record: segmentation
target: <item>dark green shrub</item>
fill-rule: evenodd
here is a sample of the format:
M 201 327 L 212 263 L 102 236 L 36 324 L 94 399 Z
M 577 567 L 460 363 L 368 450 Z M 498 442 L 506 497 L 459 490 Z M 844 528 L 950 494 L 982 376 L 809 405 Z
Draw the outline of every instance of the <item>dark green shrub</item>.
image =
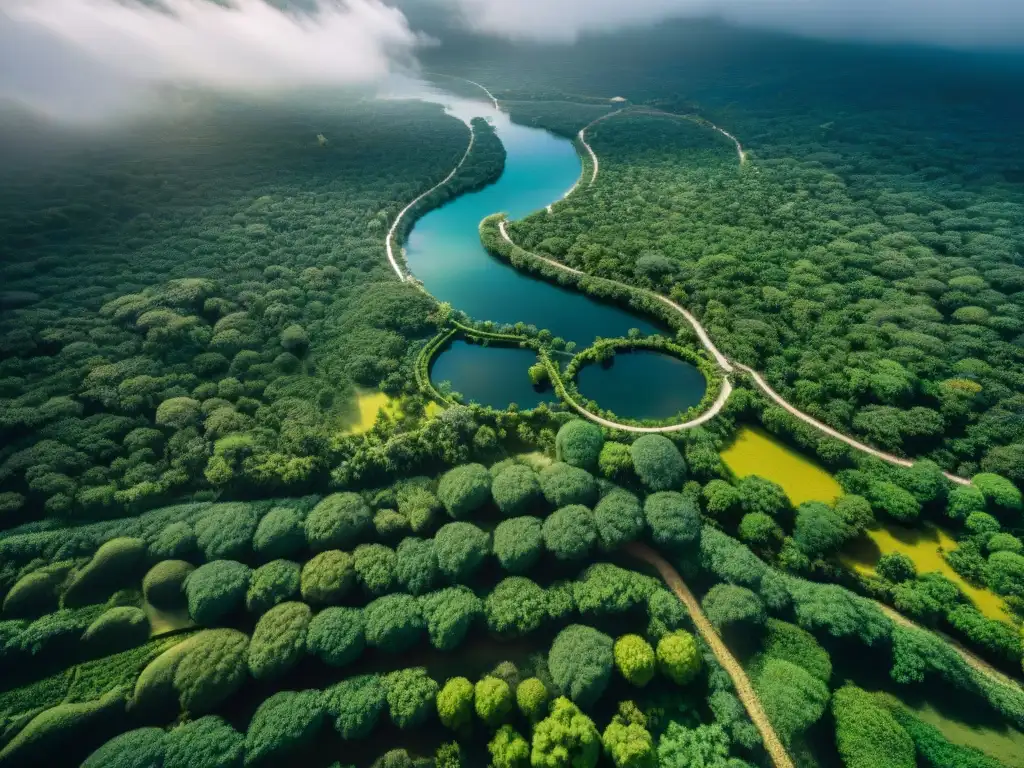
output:
M 420 598 L 420 608 L 426 622 L 428 632 L 432 646 L 443 651 L 452 651 L 460 646 L 473 623 L 483 612 L 483 602 L 469 588 L 456 586 L 425 595 Z
M 539 628 L 548 618 L 548 600 L 544 589 L 528 578 L 515 576 L 504 579 L 494 588 L 484 601 L 484 611 L 489 629 L 496 634 L 503 637 L 517 637 L 531 632 Z
M 323 698 L 327 712 L 334 720 L 335 729 L 344 740 L 354 740 L 366 738 L 374 728 L 386 704 L 386 697 L 384 683 L 378 675 L 363 675 L 348 678 L 324 691 Z
M 910 580 L 916 577 L 916 568 L 912 559 L 908 555 L 898 552 L 881 555 L 875 567 L 876 572 L 882 577 L 894 583 Z
M 207 561 L 223 559 L 245 559 L 251 554 L 253 538 L 257 527 L 258 520 L 254 509 L 247 504 L 239 502 L 217 505 L 211 512 L 200 518 L 195 524 L 197 543 Z
M 91 624 L 82 636 L 82 641 L 86 646 L 90 654 L 98 656 L 107 655 L 143 644 L 148 640 L 150 632 L 150 623 L 144 611 L 137 607 L 123 606 L 109 609 Z
M 1024 556 L 1011 551 L 998 551 L 992 553 L 988 559 L 988 585 L 999 594 L 1024 597 Z
M 870 502 L 864 497 L 853 494 L 845 494 L 836 501 L 834 508 L 836 513 L 844 523 L 854 531 L 861 532 L 872 526 L 875 520 Z
M 165 744 L 164 768 L 239 768 L 243 764 L 245 737 L 225 722 L 219 717 L 211 715 L 187 722 L 172 729 L 167 733 Z
M 245 765 L 263 764 L 268 765 L 287 764 L 289 753 L 310 743 L 315 739 L 323 724 L 325 713 L 325 707 L 320 691 L 283 691 L 273 694 L 261 704 L 254 714 L 245 738 Z
M 536 473 L 528 467 L 514 463 L 496 475 L 491 485 L 491 494 L 497 506 L 504 516 L 513 517 L 535 511 L 543 504 L 543 497 Z
M 195 534 L 191 526 L 184 522 L 179 521 L 165 526 L 149 546 L 149 551 L 151 558 L 164 560 L 175 559 L 188 559 L 194 557 L 198 550 L 198 546 Z
M 757 549 L 772 548 L 777 547 L 782 541 L 785 533 L 776 521 L 768 515 L 758 512 L 745 514 L 739 525 L 738 532 L 740 539 L 752 547 Z
M 828 683 L 832 672 L 832 663 L 829 655 L 809 632 L 795 625 L 775 619 L 769 618 L 766 625 L 767 632 L 764 647 L 764 656 L 787 661 L 802 667 L 812 675 L 824 682 Z
M 422 725 L 435 710 L 435 701 L 438 691 L 438 685 L 427 673 L 424 668 L 409 668 L 390 673 L 382 678 L 391 719 L 401 730 Z
M 672 491 L 662 491 L 648 495 L 644 503 L 644 515 L 653 541 L 658 545 L 677 550 L 695 543 L 699 540 L 701 529 L 700 513 L 696 503 L 691 497 Z
M 604 691 L 610 679 L 614 661 L 612 638 L 595 629 L 582 625 L 571 625 L 561 631 L 552 644 L 548 657 L 548 665 L 553 680 L 563 694 L 581 706 L 589 707 L 596 703 Z
M 647 489 L 654 492 L 680 489 L 687 478 L 687 468 L 684 458 L 672 441 L 662 435 L 648 434 L 637 439 L 630 447 L 630 452 L 636 474 Z
M 950 491 L 948 495 L 946 512 L 949 517 L 955 520 L 964 520 L 973 512 L 985 511 L 986 505 L 986 497 L 976 486 L 957 486 Z
M 282 676 L 298 663 L 306 651 L 306 635 L 313 614 L 306 604 L 298 602 L 287 602 L 275 606 L 262 615 L 255 628 L 249 644 L 248 663 L 250 673 L 256 680 L 271 680 Z
M 70 563 L 60 567 L 47 567 L 29 573 L 18 580 L 7 594 L 3 603 L 3 613 L 5 617 L 35 617 L 44 615 L 58 608 L 60 588 L 66 580 L 71 567 Z
M 914 743 L 888 710 L 879 704 L 874 696 L 848 683 L 833 694 L 832 709 L 836 724 L 835 739 L 839 754 L 848 768 L 914 768 L 916 764 Z
M 262 558 L 271 559 L 288 558 L 301 550 L 306 544 L 305 532 L 301 515 L 297 510 L 286 507 L 276 507 L 268 512 L 259 522 L 252 540 L 253 551 Z
M 679 599 L 674 594 L 663 588 L 654 588 L 648 596 L 646 602 L 648 621 L 647 633 L 653 640 L 657 641 L 665 634 L 685 626 L 688 621 L 688 616 L 684 607 Z
M 329 607 L 316 614 L 310 623 L 307 631 L 306 644 L 308 652 L 315 655 L 328 665 L 339 667 L 352 663 L 361 655 L 365 647 L 365 621 L 362 609 L 345 607 Z
M 254 570 L 251 576 L 246 596 L 246 608 L 251 614 L 259 615 L 264 613 L 274 606 L 296 598 L 300 591 L 300 566 L 296 563 L 285 560 L 274 560 Z
M 365 592 L 372 596 L 383 595 L 394 590 L 397 580 L 395 571 L 397 558 L 394 550 L 379 544 L 365 544 L 357 547 L 354 553 L 354 567 L 356 575 Z
M 376 512 L 373 517 L 373 527 L 378 538 L 389 542 L 400 541 L 409 534 L 410 524 L 407 518 L 393 509 L 383 509 Z
M 505 571 L 516 574 L 524 573 L 535 565 L 543 551 L 542 530 L 542 521 L 532 517 L 517 517 L 502 522 L 495 528 L 493 544 L 494 553 Z
M 832 553 L 848 540 L 853 532 L 843 521 L 835 511 L 824 503 L 811 501 L 803 503 L 798 507 L 793 538 L 798 548 L 811 559 L 817 558 Z
M 830 692 L 826 683 L 811 674 L 802 667 L 789 661 L 768 656 L 753 679 L 754 686 L 769 718 L 779 737 L 788 745 L 792 743 L 793 738 L 805 732 L 822 717 L 828 704 Z
M 147 552 L 146 544 L 142 539 L 126 537 L 112 539 L 100 546 L 87 566 L 73 575 L 63 596 L 64 606 L 73 607 L 103 601 L 119 588 L 136 584 L 144 571 Z
M 869 486 L 866 495 L 870 501 L 874 510 L 883 512 L 899 522 L 911 522 L 917 519 L 921 510 L 921 505 L 910 492 L 893 483 L 882 481 L 872 481 Z
M 228 560 L 217 560 L 201 566 L 186 577 L 184 585 L 190 617 L 201 626 L 214 626 L 227 616 L 242 606 L 245 599 L 251 575 L 251 569 L 239 562 Z
M 75 743 L 88 738 L 99 729 L 108 730 L 123 718 L 125 703 L 123 689 L 116 688 L 96 700 L 79 703 L 64 703 L 42 711 L 34 716 L 0 751 L 0 766 L 13 768 L 23 766 L 50 765 L 54 754 L 61 754 L 65 747 L 72 748 Z
M 731 768 L 729 758 L 729 737 L 719 724 L 699 725 L 694 728 L 688 728 L 677 722 L 671 722 L 659 741 L 657 753 L 659 766 L 683 766 L 696 765 L 717 768 Z
M 434 539 L 439 572 L 451 582 L 459 583 L 469 580 L 477 571 L 490 551 L 489 535 L 478 527 L 466 522 L 454 522 L 441 526 Z
M 304 601 L 315 606 L 334 604 L 341 602 L 352 589 L 356 576 L 358 552 L 355 559 L 351 554 L 337 550 L 329 550 L 319 553 L 304 564 L 301 570 L 300 581 L 300 590 Z
M 185 605 L 184 583 L 190 574 L 195 570 L 194 566 L 184 560 L 164 560 L 153 566 L 145 575 L 142 585 L 145 599 L 156 608 L 166 610 L 172 610 L 177 609 Z
M 581 419 L 575 419 L 564 424 L 557 432 L 555 444 L 557 460 L 590 471 L 597 470 L 598 461 L 604 442 L 603 430 L 597 425 Z
M 396 551 L 395 573 L 399 584 L 411 594 L 420 595 L 430 591 L 438 581 L 439 573 L 435 543 L 430 539 L 426 540 L 411 536 L 402 540 Z
M 1024 543 L 1018 538 L 1012 534 L 1004 532 L 993 534 L 987 541 L 986 547 L 989 552 L 1007 551 L 1019 554 L 1024 550 Z
M 360 496 L 354 493 L 335 493 L 321 500 L 308 515 L 304 524 L 307 542 L 314 551 L 345 548 L 354 545 L 372 526 L 372 512 Z
M 560 560 L 582 560 L 589 555 L 597 539 L 596 526 L 593 515 L 589 509 L 580 505 L 570 505 L 556 510 L 543 522 L 542 533 L 545 547 Z
M 619 488 L 615 488 L 603 497 L 594 508 L 593 516 L 601 547 L 605 551 L 612 551 L 627 543 L 640 539 L 644 529 L 644 516 L 639 500 L 634 494 Z
M 1016 512 L 1021 510 L 1024 505 L 1021 493 L 1011 481 L 999 475 L 992 473 L 979 473 L 972 478 L 972 485 L 982 493 L 987 503 L 998 510 Z
M 702 599 L 702 606 L 708 618 L 720 631 L 728 627 L 741 626 L 749 630 L 764 624 L 766 620 L 765 608 L 759 597 L 749 589 L 731 584 L 715 584 Z
M 282 331 L 280 337 L 281 346 L 287 351 L 299 356 L 303 355 L 309 346 L 310 340 L 306 330 L 300 324 L 291 324 Z
M 642 605 L 651 591 L 656 587 L 656 583 L 650 577 L 607 563 L 596 563 L 587 568 L 578 580 L 571 585 L 574 602 L 578 611 L 583 615 L 606 616 L 610 614 L 622 614 L 637 605 Z
M 756 474 L 741 478 L 736 488 L 737 495 L 740 506 L 745 513 L 759 512 L 774 517 L 778 516 L 790 507 L 790 502 L 781 486 Z
M 160 728 L 148 727 L 128 731 L 117 736 L 92 753 L 82 764 L 80 768 L 163 768 L 167 734 Z
M 539 477 L 542 490 L 547 501 L 556 508 L 571 505 L 580 505 L 591 506 L 597 501 L 598 495 L 597 483 L 591 474 L 584 470 L 561 462 L 555 462 L 542 470 Z
M 416 598 L 406 594 L 397 594 L 379 597 L 364 608 L 365 636 L 368 645 L 391 653 L 402 653 L 418 643 L 425 628 L 424 619 Z
M 437 495 L 451 517 L 457 520 L 465 518 L 486 503 L 490 497 L 491 475 L 483 465 L 473 463 L 457 466 L 445 473 L 439 481 Z

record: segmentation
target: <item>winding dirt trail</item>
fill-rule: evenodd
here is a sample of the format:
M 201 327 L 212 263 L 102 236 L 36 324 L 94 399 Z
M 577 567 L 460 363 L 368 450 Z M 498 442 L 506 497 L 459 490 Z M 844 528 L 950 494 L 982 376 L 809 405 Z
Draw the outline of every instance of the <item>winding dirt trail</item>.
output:
M 766 750 L 776 768 L 794 768 L 794 764 L 770 722 L 745 671 L 726 646 L 706 616 L 700 604 L 674 567 L 657 552 L 645 544 L 634 542 L 624 546 L 627 553 L 652 565 L 659 573 L 662 579 L 685 606 L 691 617 L 697 630 L 716 658 L 732 679 L 737 695 L 760 734 Z

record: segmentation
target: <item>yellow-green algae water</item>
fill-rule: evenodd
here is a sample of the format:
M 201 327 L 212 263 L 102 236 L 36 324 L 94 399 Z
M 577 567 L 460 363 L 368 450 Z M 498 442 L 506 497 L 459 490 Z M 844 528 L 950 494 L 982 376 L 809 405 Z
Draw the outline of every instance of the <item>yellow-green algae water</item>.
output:
M 942 552 L 955 550 L 957 544 L 949 533 L 931 524 L 922 524 L 914 528 L 889 523 L 870 530 L 848 545 L 841 557 L 842 562 L 860 573 L 874 574 L 874 567 L 881 555 L 900 551 L 912 559 L 919 573 L 938 572 L 952 580 L 987 618 L 1006 620 L 1003 600 L 988 590 L 971 585 L 952 569 L 942 556 Z M 813 500 L 831 503 L 842 495 L 842 489 L 836 481 L 823 467 L 782 443 L 763 430 L 743 426 L 732 444 L 721 454 L 723 461 L 737 478 L 759 475 L 780 485 L 794 505 Z
M 780 485 L 794 505 L 813 500 L 831 503 L 842 494 L 842 489 L 834 478 L 821 466 L 783 444 L 761 429 L 743 426 L 738 433 L 733 443 L 720 454 L 724 462 L 737 479 L 756 474 Z
M 376 391 L 357 391 L 354 411 L 343 423 L 342 431 L 351 434 L 363 434 L 372 429 L 380 413 L 383 412 L 387 417 L 395 419 L 401 418 L 402 412 L 399 401 L 382 392 Z M 431 402 L 426 405 L 425 418 L 432 418 L 440 412 L 441 408 L 437 403 Z

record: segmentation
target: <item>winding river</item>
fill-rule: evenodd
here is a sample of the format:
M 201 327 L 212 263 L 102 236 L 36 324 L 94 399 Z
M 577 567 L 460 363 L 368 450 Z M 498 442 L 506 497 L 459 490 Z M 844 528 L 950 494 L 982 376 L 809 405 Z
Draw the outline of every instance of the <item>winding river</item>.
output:
M 564 196 L 580 178 L 582 164 L 572 143 L 543 130 L 515 124 L 491 103 L 442 95 L 447 112 L 465 121 L 480 115 L 492 123 L 507 152 L 505 171 L 497 182 L 477 192 L 465 194 L 419 219 L 406 239 L 405 256 L 409 270 L 432 295 L 477 319 L 513 324 L 520 321 L 547 330 L 582 349 L 599 337 L 620 337 L 634 327 L 649 335 L 664 330 L 642 316 L 529 276 L 488 254 L 479 240 L 478 225 L 488 215 L 502 211 L 515 220 L 541 209 Z M 581 393 L 621 416 L 634 419 L 666 419 L 700 402 L 707 386 L 704 378 L 693 366 L 669 356 L 648 352 L 617 355 L 609 369 L 582 370 L 579 383 Z M 537 392 L 528 380 L 527 369 L 535 360 L 532 351 L 505 347 L 482 347 L 457 340 L 434 361 L 430 376 L 435 383 L 447 381 L 468 400 L 503 409 L 513 402 L 523 409 L 558 399 L 551 390 Z

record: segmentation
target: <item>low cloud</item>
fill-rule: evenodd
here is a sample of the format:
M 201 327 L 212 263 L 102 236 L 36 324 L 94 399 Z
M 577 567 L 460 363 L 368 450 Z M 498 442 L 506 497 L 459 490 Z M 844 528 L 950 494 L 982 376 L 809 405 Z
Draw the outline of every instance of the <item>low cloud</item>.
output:
M 282 11 L 261 0 L 161 0 L 159 6 L 123 0 L 7 0 L 0 12 L 0 99 L 13 100 L 41 112 L 64 117 L 90 117 L 139 106 L 156 85 L 179 84 L 213 89 L 264 93 L 306 86 L 361 84 L 377 81 L 414 63 L 413 53 L 423 40 L 410 30 L 403 13 L 377 0 L 324 0 L 305 13 Z
M 817 0 L 621 0 L 447 0 L 460 10 L 464 23 L 473 30 L 510 38 L 570 43 L 584 33 L 608 31 L 625 26 L 649 24 L 671 18 L 715 16 L 734 23 L 827 38 L 895 42 L 909 42 L 965 48 L 1024 47 L 1024 2 L 1017 0 Z

